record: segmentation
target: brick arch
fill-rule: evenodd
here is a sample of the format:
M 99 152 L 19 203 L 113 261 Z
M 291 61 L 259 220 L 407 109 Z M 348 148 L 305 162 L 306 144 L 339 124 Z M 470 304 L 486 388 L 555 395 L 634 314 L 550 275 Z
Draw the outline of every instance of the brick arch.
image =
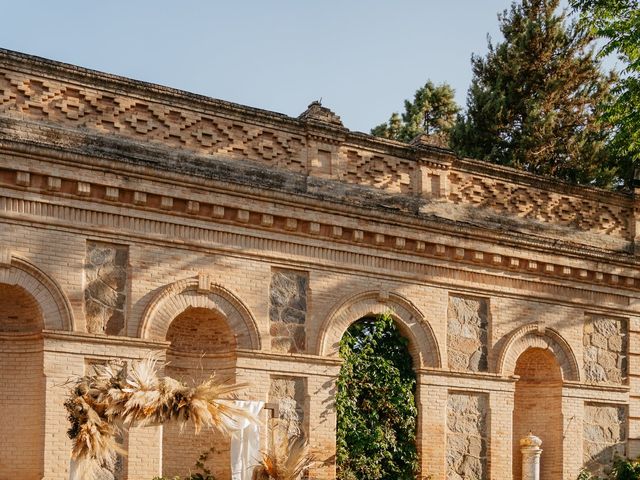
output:
M 157 293 L 148 305 L 143 314 L 139 333 L 140 337 L 144 339 L 164 341 L 171 322 L 179 315 L 189 308 L 202 308 L 212 310 L 221 314 L 236 337 L 238 348 L 259 350 L 262 345 L 254 317 L 248 309 L 234 294 L 222 287 L 207 281 L 203 282 L 202 278 L 196 277 L 190 279 L 180 280 L 163 288 Z
M 550 351 L 554 356 L 560 366 L 563 380 L 580 381 L 580 372 L 576 358 L 568 342 L 554 329 L 544 327 L 535 322 L 519 328 L 510 334 L 497 359 L 496 372 L 502 375 L 513 375 L 519 358 L 528 348 L 538 348 Z
M 361 293 L 347 299 L 330 313 L 320 330 L 317 349 L 318 355 L 334 357 L 338 355 L 339 343 L 345 332 L 351 324 L 364 317 L 389 312 L 398 325 L 401 331 L 409 340 L 409 349 L 414 361 L 416 368 L 425 366 L 439 368 L 441 364 L 441 358 L 439 348 L 431 327 L 419 310 L 408 300 L 398 294 L 375 291 Z
M 43 319 L 44 329 L 51 330 L 73 331 L 75 323 L 70 303 L 57 282 L 37 267 L 25 260 L 12 255 L 4 262 L 0 261 L 0 283 L 19 287 L 26 291 L 37 303 Z

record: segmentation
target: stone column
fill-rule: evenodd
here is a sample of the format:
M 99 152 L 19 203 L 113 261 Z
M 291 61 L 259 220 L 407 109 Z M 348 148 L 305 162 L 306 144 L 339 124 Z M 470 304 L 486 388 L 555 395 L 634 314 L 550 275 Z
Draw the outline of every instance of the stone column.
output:
M 535 436 L 530 432 L 527 436 L 521 439 L 520 442 L 522 457 L 522 480 L 540 480 L 540 458 L 542 451 L 540 447 L 542 443 L 541 439 Z

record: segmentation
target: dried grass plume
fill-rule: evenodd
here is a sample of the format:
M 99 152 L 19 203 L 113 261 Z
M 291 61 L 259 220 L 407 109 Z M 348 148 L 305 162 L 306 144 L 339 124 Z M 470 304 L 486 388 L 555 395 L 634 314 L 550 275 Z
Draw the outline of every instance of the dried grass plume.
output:
M 253 470 L 252 480 L 299 480 L 302 476 L 314 462 L 314 458 L 310 451 L 308 443 L 303 437 L 291 437 L 285 433 L 282 435 L 274 435 L 272 430 L 270 446 L 268 450 L 263 452 L 259 463 Z M 280 437 L 276 441 L 276 437 Z
M 80 377 L 74 381 L 71 393 L 65 404 L 71 426 L 67 432 L 72 441 L 72 457 L 75 461 L 72 479 L 93 480 L 98 478 L 105 469 L 111 471 L 118 453 L 124 453 L 117 439 L 122 430 L 131 426 L 160 425 L 170 421 L 176 421 L 182 426 L 189 421 L 193 423 L 196 433 L 205 428 L 217 429 L 221 434 L 228 434 L 235 424 L 235 419 L 241 417 L 253 419 L 247 412 L 234 406 L 229 400 L 243 385 L 227 385 L 218 382 L 213 376 L 201 383 L 191 387 L 172 378 L 158 376 L 158 357 L 151 356 L 143 360 L 130 363 L 110 362 L 103 365 L 94 365 L 94 373 Z

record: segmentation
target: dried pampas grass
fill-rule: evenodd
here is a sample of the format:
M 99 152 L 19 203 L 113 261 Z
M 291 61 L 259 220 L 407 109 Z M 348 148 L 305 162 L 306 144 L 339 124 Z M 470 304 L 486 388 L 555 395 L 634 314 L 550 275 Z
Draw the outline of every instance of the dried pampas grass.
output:
M 72 458 L 75 462 L 73 475 L 76 479 L 89 480 L 99 479 L 104 471 L 112 469 L 118 453 L 124 453 L 117 439 L 123 427 L 165 424 L 170 421 L 176 421 L 182 426 L 191 420 L 197 432 L 204 428 L 215 429 L 226 435 L 234 426 L 237 418 L 248 418 L 255 421 L 247 412 L 234 406 L 228 399 L 244 385 L 227 385 L 217 382 L 214 377 L 192 387 L 169 377 L 158 377 L 157 357 L 152 357 L 129 364 L 116 362 L 93 366 L 95 373 L 78 378 L 73 384 L 72 391 L 65 404 L 71 426 L 67 433 L 72 440 Z
M 313 456 L 310 452 L 308 443 L 301 437 L 290 437 L 285 433 L 277 442 L 274 438 L 276 435 L 272 435 L 272 440 L 269 449 L 262 453 L 262 457 L 259 464 L 254 468 L 252 480 L 299 480 L 307 469 L 313 464 L 314 460 Z

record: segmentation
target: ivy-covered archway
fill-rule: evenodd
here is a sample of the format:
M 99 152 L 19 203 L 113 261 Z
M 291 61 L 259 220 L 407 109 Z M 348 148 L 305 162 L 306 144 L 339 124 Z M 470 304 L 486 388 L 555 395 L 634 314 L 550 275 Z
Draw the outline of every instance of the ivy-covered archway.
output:
M 340 355 L 344 361 L 338 378 L 336 400 L 337 422 L 336 436 L 337 450 L 337 479 L 342 480 L 355 480 L 365 478 L 372 480 L 411 480 L 415 478 L 419 466 L 416 445 L 417 408 L 415 397 L 416 379 L 407 339 L 403 337 L 390 315 L 385 314 L 372 317 L 364 317 L 350 326 L 340 342 Z

